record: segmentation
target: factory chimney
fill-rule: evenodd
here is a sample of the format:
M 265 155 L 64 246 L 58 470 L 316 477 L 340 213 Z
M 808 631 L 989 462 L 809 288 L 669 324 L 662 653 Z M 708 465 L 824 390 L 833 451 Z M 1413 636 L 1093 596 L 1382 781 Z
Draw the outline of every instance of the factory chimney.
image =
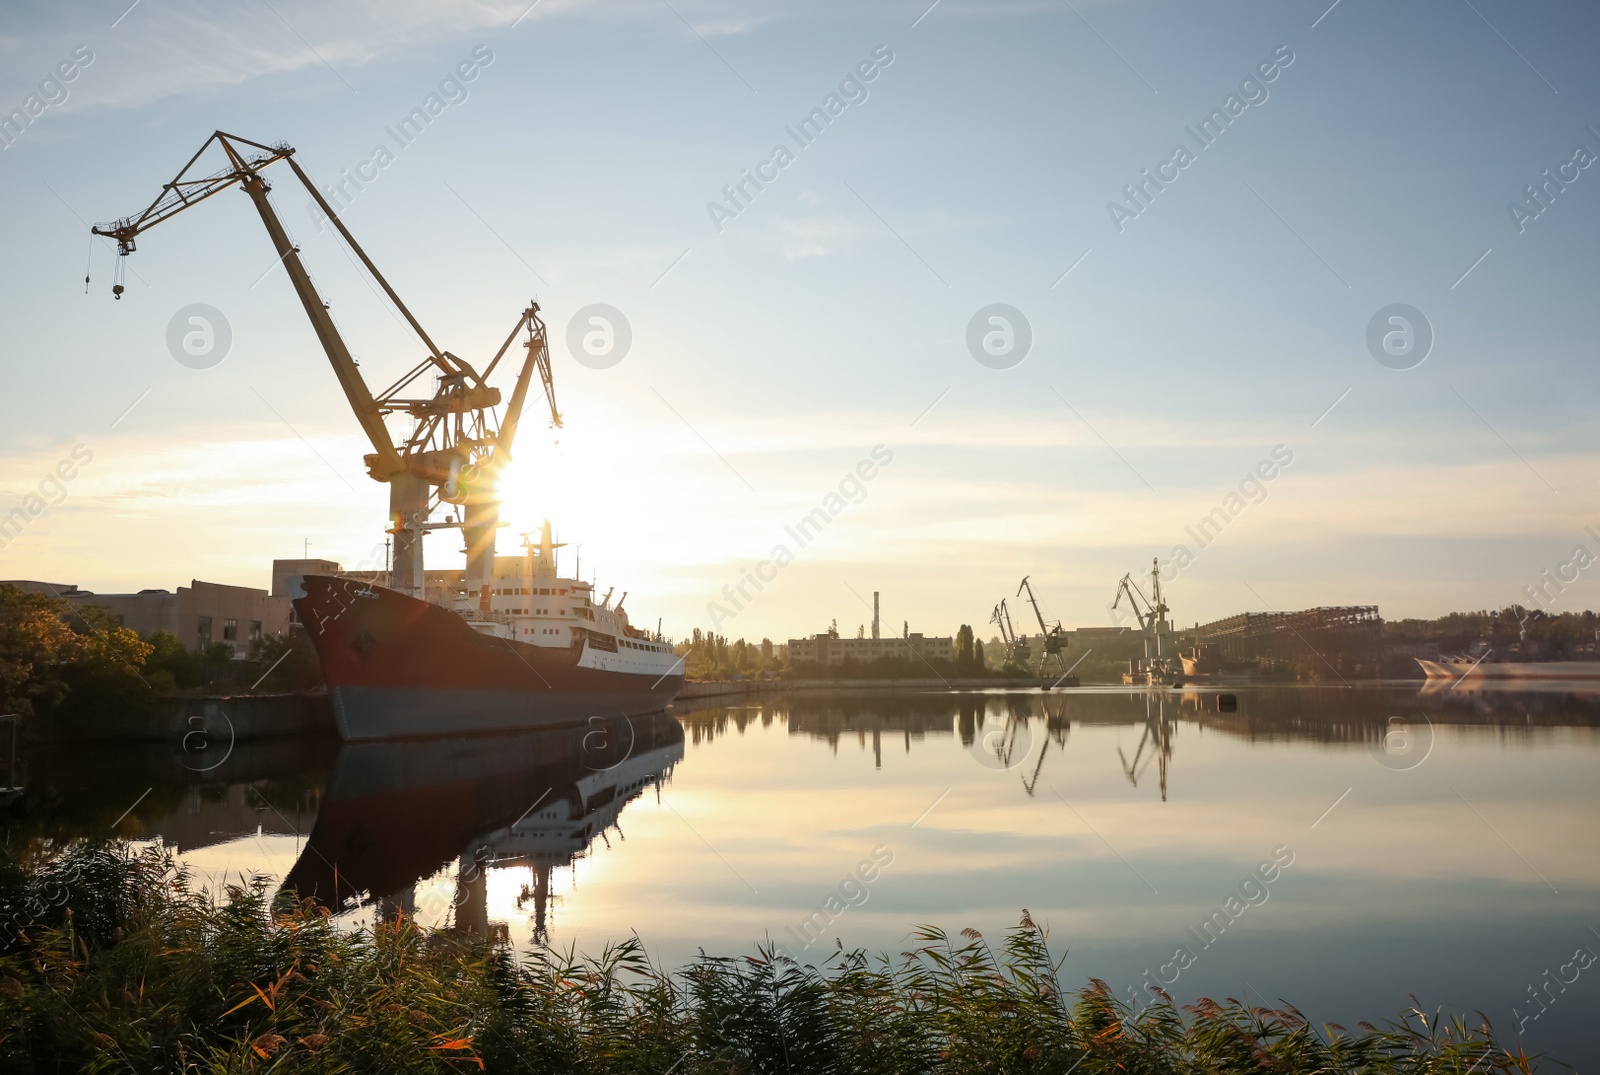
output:
M 874 640 L 880 638 L 879 591 L 874 591 L 872 631 L 871 636 Z

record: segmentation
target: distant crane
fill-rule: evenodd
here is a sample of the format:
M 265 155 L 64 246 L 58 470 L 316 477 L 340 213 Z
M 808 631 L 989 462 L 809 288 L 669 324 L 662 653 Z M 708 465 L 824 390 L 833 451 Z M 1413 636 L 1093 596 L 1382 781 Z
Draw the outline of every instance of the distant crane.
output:
M 1063 679 L 1069 672 L 1064 657 L 1064 652 L 1068 646 L 1068 638 L 1059 621 L 1046 622 L 1040 609 L 1029 581 L 1029 577 L 1024 576 L 1016 596 L 1026 593 L 1035 613 L 1042 635 L 1042 650 L 1038 667 L 1038 676 L 1045 676 L 1047 667 L 1053 660 Z
M 992 613 L 990 622 L 998 625 L 1004 645 L 1005 662 L 1021 668 L 1026 666 L 1030 655 L 1030 647 L 1026 637 L 1017 633 L 1012 625 L 1005 598 L 995 607 Z
M 268 146 L 217 130 L 142 213 L 92 227 L 93 234 L 117 239 L 119 259 L 113 295 L 122 297 L 121 260 L 136 250 L 136 236 L 236 183 L 251 198 L 357 419 L 374 450 L 364 458 L 370 477 L 390 485 L 390 533 L 394 535 L 393 588 L 422 597 L 424 576 L 422 538 L 428 530 L 459 526 L 466 541 L 468 592 L 486 593 L 492 577 L 495 533 L 499 526 L 499 478 L 508 463 L 533 372 L 537 369 L 547 398 L 553 428 L 562 424 L 555 398 L 546 331 L 537 302 L 531 302 L 482 374 L 467 361 L 437 347 L 355 240 L 333 209 L 293 158 L 294 148 L 282 142 Z M 388 388 L 374 396 L 361 373 L 267 195 L 271 188 L 260 173 L 277 161 L 286 161 L 307 192 L 426 348 L 426 356 Z M 502 411 L 502 392 L 487 381 L 524 328 L 527 354 Z M 227 167 L 209 176 L 189 178 L 198 160 L 215 143 L 227 157 Z M 384 420 L 394 414 L 408 415 L 414 423 L 410 435 L 396 442 Z M 460 521 L 429 523 L 431 513 L 444 502 L 461 506 Z M 428 371 L 437 378 L 433 395 L 401 396 Z
M 1147 597 L 1133 580 L 1131 572 L 1119 580 L 1112 607 L 1115 611 L 1125 596 L 1143 632 L 1145 657 L 1142 668 L 1136 673 L 1131 671 L 1124 677 L 1126 682 L 1142 681 L 1152 685 L 1174 682 L 1181 683 L 1181 674 L 1173 669 L 1172 660 L 1165 654 L 1164 637 L 1171 630 L 1166 618 L 1169 610 L 1162 597 L 1158 559 L 1152 559 L 1151 579 L 1153 600 Z

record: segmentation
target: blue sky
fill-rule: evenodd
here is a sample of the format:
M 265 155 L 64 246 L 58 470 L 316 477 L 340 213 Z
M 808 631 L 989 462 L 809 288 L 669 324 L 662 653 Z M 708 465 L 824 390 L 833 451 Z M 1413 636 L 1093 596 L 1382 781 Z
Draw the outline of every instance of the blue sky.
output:
M 344 219 L 440 344 L 470 359 L 491 355 L 532 296 L 550 324 L 565 431 L 527 424 L 508 510 L 520 530 L 549 514 L 602 584 L 633 591 L 629 609 L 684 634 L 878 443 L 895 459 L 723 632 L 777 638 L 867 620 L 871 590 L 883 590 L 885 620 L 943 634 L 976 622 L 1027 573 L 1068 625 L 1103 624 L 1115 579 L 1186 543 L 1194 555 L 1169 592 L 1182 623 L 1259 608 L 1377 602 L 1388 617 L 1509 604 L 1600 522 L 1592 463 L 1599 169 L 1586 169 L 1520 232 L 1507 207 L 1584 145 L 1600 155 L 1600 93 L 1590 51 L 1600 13 L 1577 3 L 1155 3 L 724 4 L 703 3 L 258 4 L 13 7 L 0 34 L 0 104 L 16 108 L 81 44 L 95 57 L 0 157 L 7 404 L 0 440 L 0 512 L 11 510 L 79 442 L 94 451 L 66 495 L 0 551 L 0 577 L 44 577 L 107 590 L 210 580 L 265 585 L 268 560 L 310 550 L 355 565 L 379 542 L 386 492 L 362 474 L 360 436 L 253 211 L 231 191 L 142 236 L 122 302 L 110 300 L 111 254 L 83 226 L 141 209 L 215 128 L 296 146 L 301 164 L 325 184 L 387 144 L 396 158 L 350 202 Z M 274 198 L 365 371 L 381 382 L 421 354 L 312 219 L 285 169 Z M 882 45 L 894 54 L 867 91 L 719 232 L 706 208 Z M 1427 361 L 1407 371 L 1384 368 L 1366 350 L 1367 321 L 1397 302 L 1422 310 L 1436 337 Z M 167 321 L 192 302 L 221 309 L 234 334 L 228 359 L 210 370 L 185 369 L 166 350 Z M 595 302 L 623 310 L 634 332 L 628 357 L 605 371 L 578 365 L 564 345 L 572 313 Z M 966 349 L 968 320 L 993 302 L 1017 307 L 1032 325 L 1033 349 L 1014 369 L 986 369 Z M 1295 460 L 1203 550 L 1185 534 L 1280 444 Z M 415 142 L 399 150 L 385 133 L 481 47 L 494 57 Z M 1119 231 L 1106 207 L 1183 142 L 1197 159 Z M 1277 53 L 1294 57 L 1206 150 L 1187 133 Z M 1585 577 L 1555 607 L 1596 603 Z M 452 539 L 433 537 L 430 562 L 456 563 Z

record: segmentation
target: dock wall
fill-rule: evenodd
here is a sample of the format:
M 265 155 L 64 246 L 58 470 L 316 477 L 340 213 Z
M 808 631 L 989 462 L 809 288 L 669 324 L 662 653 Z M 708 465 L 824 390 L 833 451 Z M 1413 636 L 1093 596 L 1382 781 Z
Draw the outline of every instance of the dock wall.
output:
M 680 702 L 714 698 L 720 700 L 799 692 L 836 691 L 886 692 L 1001 689 L 1022 690 L 1054 687 L 1059 680 L 1053 678 L 969 677 L 938 678 L 931 677 L 914 679 L 866 679 L 762 680 L 687 682 L 675 699 Z M 1061 684 L 1061 689 L 1078 684 L 1074 677 Z

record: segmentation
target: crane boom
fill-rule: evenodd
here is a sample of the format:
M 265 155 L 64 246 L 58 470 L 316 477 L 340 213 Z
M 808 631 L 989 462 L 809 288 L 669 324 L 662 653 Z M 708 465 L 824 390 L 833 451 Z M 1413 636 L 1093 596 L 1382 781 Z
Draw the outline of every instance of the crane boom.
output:
M 333 322 L 326 304 L 318 293 L 293 244 L 267 197 L 268 185 L 252 172 L 241 180 L 242 187 L 257 209 L 283 265 L 358 421 L 377 455 L 377 465 L 372 468 L 373 476 L 382 481 L 405 469 L 391 440 L 381 412 L 342 337 Z
M 1068 672 L 1062 655 L 1067 646 L 1067 636 L 1059 621 L 1046 622 L 1040 609 L 1029 580 L 1031 576 L 1025 576 L 1019 586 L 1017 596 L 1026 593 L 1035 613 L 1042 635 L 1042 650 L 1038 669 L 1040 676 L 1044 674 L 1046 666 L 1053 656 L 1064 677 Z
M 1050 629 L 1046 624 L 1038 605 L 1029 581 L 1030 576 L 1025 576 L 1019 586 L 1018 596 L 1026 592 L 1035 613 L 1042 634 L 1049 634 Z
M 121 258 L 135 251 L 137 236 L 237 183 L 252 200 L 350 406 L 374 450 L 364 458 L 371 478 L 390 484 L 391 531 L 395 536 L 394 587 L 420 595 L 423 589 L 422 535 L 435 525 L 461 525 L 467 539 L 469 587 L 485 586 L 493 568 L 493 541 L 499 514 L 498 475 L 510 455 L 533 372 L 537 368 L 550 406 L 552 426 L 560 427 L 545 328 L 532 302 L 482 375 L 469 363 L 439 348 L 391 287 L 293 157 L 295 150 L 284 142 L 269 146 L 216 130 L 142 213 L 91 228 L 93 234 L 116 238 Z M 300 258 L 300 254 L 268 198 L 271 187 L 261 173 L 277 161 L 285 161 L 336 230 L 427 349 L 427 357 L 381 394 L 374 397 Z M 524 327 L 528 330 L 527 351 L 511 399 L 498 417 L 502 394 L 486 380 Z M 428 524 L 436 489 L 439 500 L 463 505 L 461 523 Z M 199 159 L 215 143 L 227 157 L 228 167 L 212 174 L 190 178 Z M 385 421 L 390 414 L 407 414 L 414 422 L 412 433 L 397 445 Z M 410 386 L 431 369 L 438 381 L 431 397 L 403 398 Z M 112 292 L 119 299 L 124 289 L 119 279 Z

